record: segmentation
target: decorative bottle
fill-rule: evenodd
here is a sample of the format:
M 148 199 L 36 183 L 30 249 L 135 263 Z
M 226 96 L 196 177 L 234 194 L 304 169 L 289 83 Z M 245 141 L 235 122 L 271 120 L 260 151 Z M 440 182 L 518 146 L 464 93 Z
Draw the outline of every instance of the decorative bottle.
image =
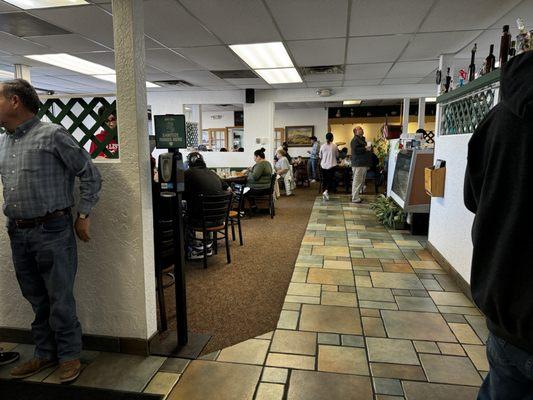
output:
M 494 54 L 494 44 L 491 44 L 490 46 L 490 50 L 489 54 L 486 59 L 485 64 L 485 74 L 487 74 L 494 70 L 495 68 L 495 64 L 496 60 Z
M 509 25 L 504 25 L 503 27 L 503 31 L 501 39 L 500 51 L 500 55 L 499 59 L 500 63 L 500 67 L 501 67 L 507 63 L 509 57 L 509 53 L 511 42 L 511 35 L 509 32 Z
M 476 68 L 475 61 L 475 57 L 477 50 L 477 42 L 472 49 L 471 52 L 471 62 L 469 68 L 469 82 L 475 80 Z

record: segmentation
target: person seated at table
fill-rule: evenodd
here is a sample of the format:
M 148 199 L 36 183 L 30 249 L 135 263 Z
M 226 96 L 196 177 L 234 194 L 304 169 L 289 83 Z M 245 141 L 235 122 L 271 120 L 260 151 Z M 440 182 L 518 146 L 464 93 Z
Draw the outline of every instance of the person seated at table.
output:
M 285 191 L 287 196 L 293 195 L 292 190 L 294 185 L 294 181 L 291 166 L 287 158 L 285 151 L 280 148 L 277 152 L 277 161 L 275 165 L 276 172 L 284 181 Z
M 351 193 L 351 179 L 350 175 L 351 171 L 351 164 L 350 157 L 348 154 L 348 150 L 345 146 L 344 148 L 340 150 L 339 154 L 338 167 L 335 174 L 335 187 L 338 187 L 339 183 L 342 182 L 346 193 Z
M 292 158 L 289 154 L 288 149 L 289 147 L 287 142 L 283 142 L 282 147 L 286 155 L 286 157 L 289 162 L 289 164 L 292 164 Z
M 223 148 L 220 149 L 220 152 L 227 152 L 228 150 L 227 149 L 223 147 Z
M 269 193 L 273 171 L 271 163 L 265 160 L 265 149 L 261 148 L 254 152 L 254 159 L 255 163 L 254 166 L 249 169 L 247 180 L 247 185 L 250 189 L 247 195 L 264 195 Z

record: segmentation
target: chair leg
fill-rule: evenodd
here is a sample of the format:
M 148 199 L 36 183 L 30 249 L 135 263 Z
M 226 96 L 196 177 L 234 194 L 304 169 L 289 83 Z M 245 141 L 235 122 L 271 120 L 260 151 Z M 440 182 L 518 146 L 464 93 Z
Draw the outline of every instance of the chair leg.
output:
M 240 245 L 243 246 L 243 240 L 242 229 L 240 217 L 237 222 L 238 224 L 239 237 Z
M 228 228 L 226 224 L 225 233 L 225 243 L 226 247 L 227 263 L 230 264 L 231 262 L 230 246 L 229 243 Z
M 204 267 L 206 270 L 207 266 L 207 260 L 208 256 L 207 245 L 207 232 L 204 231 L 203 234 L 202 242 L 203 242 L 204 263 Z
M 167 322 L 166 308 L 164 294 L 163 275 L 161 270 L 157 274 L 157 295 L 159 308 L 160 320 L 161 331 L 163 332 L 168 329 Z
M 215 254 L 218 254 L 218 242 L 217 233 L 215 230 L 213 233 L 213 242 L 214 250 Z
M 234 241 L 236 240 L 236 236 L 235 232 L 234 221 L 233 219 L 230 220 L 231 224 L 232 238 L 233 242 Z

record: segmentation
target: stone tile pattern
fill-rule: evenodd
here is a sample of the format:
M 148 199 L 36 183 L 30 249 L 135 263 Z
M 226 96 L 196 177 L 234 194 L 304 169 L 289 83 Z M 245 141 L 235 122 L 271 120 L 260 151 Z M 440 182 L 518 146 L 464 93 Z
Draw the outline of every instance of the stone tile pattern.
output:
M 379 224 L 367 205 L 351 204 L 348 196 L 332 196 L 327 204 L 317 197 L 308 225 L 276 330 L 223 350 L 204 356 L 202 360 L 128 359 L 121 363 L 130 364 L 136 372 L 131 383 L 119 380 L 122 386 L 149 393 L 161 393 L 168 399 L 208 399 L 212 398 L 289 399 L 355 398 L 360 399 L 426 399 L 429 393 L 439 398 L 473 399 L 488 367 L 485 355 L 486 330 L 481 314 L 440 266 L 426 249 L 427 238 L 411 235 L 406 231 L 388 230 Z M 106 370 L 112 358 L 124 356 L 101 353 L 88 358 L 80 381 L 90 386 L 99 387 L 98 369 Z M 52 369 L 36 379 L 54 384 L 57 372 Z M 31 356 L 32 350 L 20 345 L 22 352 L 25 358 Z M 11 366 L 0 367 L 0 376 L 7 375 Z M 411 327 L 416 320 L 417 328 Z

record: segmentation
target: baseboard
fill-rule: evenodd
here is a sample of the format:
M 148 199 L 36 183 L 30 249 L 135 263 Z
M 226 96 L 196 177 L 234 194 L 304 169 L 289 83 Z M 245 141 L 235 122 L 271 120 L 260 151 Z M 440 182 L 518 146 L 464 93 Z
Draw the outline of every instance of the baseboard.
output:
M 436 260 L 449 274 L 453 278 L 455 282 L 464 294 L 472 301 L 473 301 L 470 284 L 462 277 L 446 259 L 429 241 L 427 244 L 427 249 L 433 256 Z
M 136 355 L 147 356 L 150 354 L 149 347 L 150 342 L 156 334 L 148 339 L 144 339 L 108 336 L 84 334 L 82 338 L 83 346 L 84 350 L 111 352 L 122 353 Z M 26 344 L 32 344 L 34 343 L 29 329 L 6 328 L 0 327 L 0 342 L 8 342 Z

